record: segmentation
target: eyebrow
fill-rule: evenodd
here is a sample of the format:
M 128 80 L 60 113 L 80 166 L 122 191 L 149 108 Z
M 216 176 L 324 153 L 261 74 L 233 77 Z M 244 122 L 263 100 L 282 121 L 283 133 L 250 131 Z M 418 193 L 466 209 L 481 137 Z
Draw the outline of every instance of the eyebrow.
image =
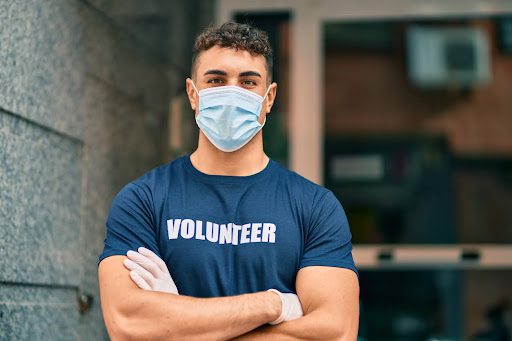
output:
M 239 75 L 239 77 L 252 76 L 256 76 L 261 78 L 261 76 L 258 72 L 252 71 L 244 71 L 246 72 L 241 72 Z
M 210 74 L 217 75 L 221 75 L 226 76 L 227 74 L 226 72 L 221 70 L 213 69 L 214 70 L 209 70 L 204 73 L 204 75 L 208 75 Z
M 208 70 L 203 74 L 206 75 L 218 75 L 227 76 L 227 73 L 224 71 L 216 69 L 211 69 L 213 70 Z M 262 77 L 261 74 L 255 71 L 244 71 L 239 74 L 239 77 L 256 76 L 261 78 Z

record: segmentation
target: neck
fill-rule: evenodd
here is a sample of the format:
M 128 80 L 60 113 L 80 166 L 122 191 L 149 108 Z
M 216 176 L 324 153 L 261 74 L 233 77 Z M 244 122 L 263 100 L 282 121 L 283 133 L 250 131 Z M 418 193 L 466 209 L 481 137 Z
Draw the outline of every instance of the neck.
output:
M 260 131 L 252 140 L 239 150 L 232 152 L 222 152 L 213 145 L 200 130 L 199 136 L 198 147 L 195 152 L 191 154 L 190 159 L 194 167 L 203 173 L 213 175 L 246 176 L 258 173 L 265 168 L 269 161 L 268 156 L 264 153 L 263 149 L 262 132 Z

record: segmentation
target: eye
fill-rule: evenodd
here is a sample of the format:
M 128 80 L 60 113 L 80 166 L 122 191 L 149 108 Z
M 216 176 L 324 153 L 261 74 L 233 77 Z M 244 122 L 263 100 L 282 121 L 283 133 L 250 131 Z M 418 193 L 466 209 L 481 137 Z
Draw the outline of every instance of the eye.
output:
M 210 78 L 212 79 L 208 79 L 207 82 L 209 84 L 221 84 L 223 83 L 223 79 L 219 78 Z
M 242 85 L 245 87 L 253 87 L 257 85 L 257 82 L 253 80 L 249 79 L 248 80 L 244 80 L 242 81 Z

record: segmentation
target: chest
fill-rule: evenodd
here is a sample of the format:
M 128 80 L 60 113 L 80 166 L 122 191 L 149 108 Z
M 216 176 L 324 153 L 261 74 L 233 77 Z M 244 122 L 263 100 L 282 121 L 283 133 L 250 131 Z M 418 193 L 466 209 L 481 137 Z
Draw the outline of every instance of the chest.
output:
M 304 237 L 302 223 L 298 210 L 287 200 L 262 196 L 261 193 L 249 191 L 225 197 L 214 191 L 203 191 L 200 199 L 196 194 L 184 196 L 178 193 L 166 202 L 159 216 L 158 227 L 160 252 L 178 286 L 190 288 L 194 294 L 206 291 L 209 296 L 226 295 L 263 290 L 280 285 L 293 288 L 297 270 L 303 253 Z

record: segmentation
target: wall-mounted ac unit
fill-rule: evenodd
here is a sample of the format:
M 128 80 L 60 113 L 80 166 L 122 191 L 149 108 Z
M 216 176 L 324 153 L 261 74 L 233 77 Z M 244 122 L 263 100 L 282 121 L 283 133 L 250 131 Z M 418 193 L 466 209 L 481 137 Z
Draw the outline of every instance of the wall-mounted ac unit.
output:
M 433 88 L 446 88 L 450 87 L 469 88 L 487 83 L 491 77 L 488 41 L 486 35 L 480 29 L 469 27 L 434 27 L 412 26 L 407 29 L 407 43 L 409 71 L 409 77 L 414 84 L 420 87 Z

